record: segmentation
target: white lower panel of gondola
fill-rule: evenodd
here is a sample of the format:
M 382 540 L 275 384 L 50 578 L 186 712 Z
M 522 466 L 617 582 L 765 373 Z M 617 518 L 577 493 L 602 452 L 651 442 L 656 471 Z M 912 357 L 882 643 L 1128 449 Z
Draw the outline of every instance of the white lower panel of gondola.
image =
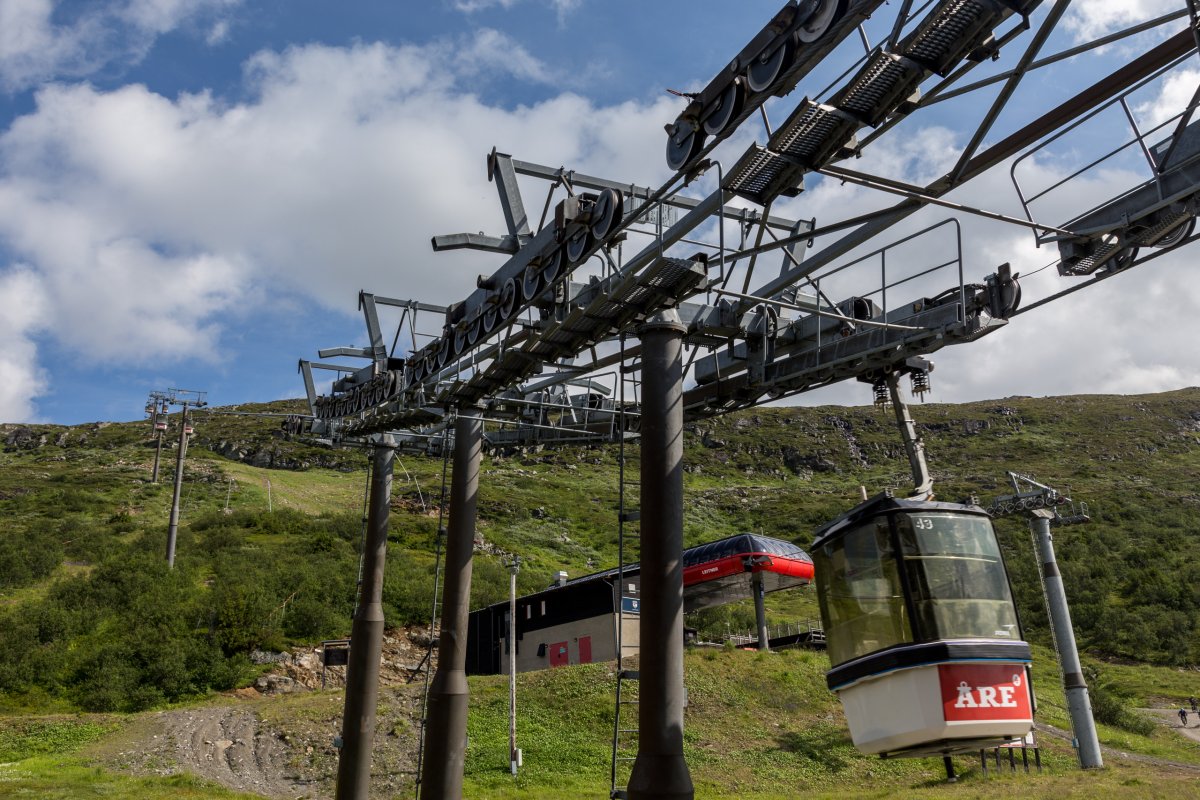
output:
M 849 724 L 853 742 L 860 752 L 893 756 L 934 754 L 976 749 L 1024 736 L 1033 727 L 1032 706 L 1024 663 L 954 662 L 908 668 L 869 677 L 837 690 Z

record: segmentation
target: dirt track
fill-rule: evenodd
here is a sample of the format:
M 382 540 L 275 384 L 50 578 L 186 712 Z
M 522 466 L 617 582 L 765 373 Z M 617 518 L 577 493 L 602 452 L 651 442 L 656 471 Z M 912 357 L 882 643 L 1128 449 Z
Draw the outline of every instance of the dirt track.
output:
M 262 725 L 254 709 L 234 705 L 150 714 L 131 727 L 115 742 L 108 745 L 101 757 L 113 765 L 136 773 L 155 774 L 193 773 L 233 789 L 281 798 L 323 796 L 311 794 L 311 781 L 287 766 L 293 761 L 292 747 L 278 734 Z
M 311 652 L 277 665 L 272 674 L 286 680 L 292 689 L 263 696 L 253 689 L 243 689 L 215 700 L 219 705 L 138 715 L 120 734 L 92 748 L 90 755 L 113 768 L 140 774 L 192 773 L 235 790 L 276 798 L 325 798 L 333 796 L 338 754 L 333 741 L 340 732 L 344 693 L 331 687 L 341 686 L 343 669 L 333 668 L 328 675 L 331 691 L 310 691 L 321 684 L 319 662 Z M 410 784 L 414 776 L 421 682 L 407 683 L 408 665 L 419 661 L 425 647 L 423 630 L 391 631 L 385 639 L 384 665 L 373 751 L 372 796 L 391 796 Z
M 1152 717 L 1158 722 L 1175 730 L 1180 734 L 1194 741 L 1200 742 L 1200 716 L 1188 710 L 1188 721 L 1186 726 L 1181 725 L 1178 715 L 1178 709 L 1166 709 L 1154 708 L 1152 709 L 1139 709 L 1140 712 Z
M 338 754 L 333 740 L 340 731 L 344 696 L 338 691 L 250 699 L 228 696 L 227 705 L 148 713 L 139 717 L 121 733 L 91 749 L 89 755 L 114 769 L 141 774 L 192 773 L 232 789 L 275 798 L 328 798 L 333 796 Z M 390 797 L 412 785 L 415 767 L 416 735 L 419 723 L 419 685 L 381 688 L 373 753 L 371 796 Z

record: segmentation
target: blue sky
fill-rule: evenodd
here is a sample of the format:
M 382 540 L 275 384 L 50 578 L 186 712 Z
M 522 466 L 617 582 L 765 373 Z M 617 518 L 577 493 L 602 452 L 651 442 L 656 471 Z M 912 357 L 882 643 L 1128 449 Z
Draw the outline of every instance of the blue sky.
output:
M 433 255 L 429 236 L 460 231 L 501 232 L 501 217 L 483 163 L 492 146 L 528 160 L 655 186 L 664 179 L 662 128 L 681 106 L 664 88 L 693 89 L 707 81 L 781 6 L 782 2 L 599 2 L 595 0 L 446 0 L 424 3 L 219 0 L 111 0 L 107 3 L 0 0 L 0 421 L 77 422 L 138 417 L 148 391 L 171 387 L 207 390 L 215 404 L 270 400 L 303 392 L 294 364 L 320 347 L 364 344 L 357 291 L 443 303 L 459 299 L 500 259 L 478 254 Z M 1161 259 L 1143 275 L 1130 273 L 1014 323 L 1013 329 L 940 358 L 934 400 L 969 400 L 1016 394 L 1156 391 L 1199 383 L 1186 316 L 1195 305 L 1181 259 Z M 860 166 L 912 180 L 931 179 L 964 141 L 988 94 L 928 108 L 871 148 Z M 990 138 L 995 139 L 1162 37 L 1161 32 L 1033 74 Z M 1048 51 L 1181 7 L 1183 0 L 1093 0 L 1075 4 Z M 1029 265 L 1046 263 L 1026 230 L 995 226 L 970 229 L 971 265 L 982 276 L 1002 260 Z M 883 204 L 879 196 L 818 181 L 782 212 L 827 220 Z M 1003 169 L 955 198 L 1011 213 L 1020 212 Z M 814 396 L 813 402 L 869 402 L 865 390 L 851 386 Z M 1148 109 L 1195 87 L 1189 71 L 1171 94 L 1162 86 L 1144 100 Z M 782 114 L 821 82 L 817 75 L 772 107 Z M 727 148 L 730 161 L 761 132 L 746 124 Z M 1030 291 L 1047 293 L 1062 285 L 1050 269 Z M 859 53 L 848 45 L 831 61 L 826 78 Z M 982 72 L 1004 69 L 1019 53 L 1023 40 Z M 1160 322 L 1174 312 L 1182 321 L 1167 334 Z M 884 5 L 871 35 L 896 12 Z

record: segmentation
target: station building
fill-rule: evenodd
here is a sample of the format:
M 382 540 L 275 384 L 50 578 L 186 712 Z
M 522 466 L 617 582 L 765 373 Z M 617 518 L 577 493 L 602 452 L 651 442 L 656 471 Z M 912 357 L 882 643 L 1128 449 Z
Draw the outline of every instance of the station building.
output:
M 564 577 L 547 589 L 516 599 L 516 670 L 522 672 L 569 664 L 617 660 L 617 625 L 623 625 L 621 640 L 624 656 L 637 655 L 639 643 L 640 573 L 638 564 L 630 564 L 620 571 L 613 569 L 569 580 Z M 754 534 L 741 534 L 684 550 L 684 611 L 689 612 L 753 597 L 756 592 L 766 593 L 808 584 L 813 578 L 813 565 L 808 553 L 790 542 Z M 467 674 L 509 674 L 509 601 L 505 601 L 474 611 L 468 617 Z

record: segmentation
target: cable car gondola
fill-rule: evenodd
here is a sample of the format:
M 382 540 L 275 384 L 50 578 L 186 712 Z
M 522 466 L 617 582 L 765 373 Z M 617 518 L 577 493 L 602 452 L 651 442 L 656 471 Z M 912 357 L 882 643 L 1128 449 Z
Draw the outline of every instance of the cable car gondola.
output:
M 831 664 L 826 683 L 842 700 L 854 744 L 861 752 L 887 757 L 945 755 L 993 746 L 1022 737 L 1031 730 L 1034 706 L 1030 684 L 1030 649 L 1022 635 L 1005 566 L 988 513 L 978 506 L 895 498 L 886 493 L 864 502 L 818 531 L 812 549 L 821 612 Z

